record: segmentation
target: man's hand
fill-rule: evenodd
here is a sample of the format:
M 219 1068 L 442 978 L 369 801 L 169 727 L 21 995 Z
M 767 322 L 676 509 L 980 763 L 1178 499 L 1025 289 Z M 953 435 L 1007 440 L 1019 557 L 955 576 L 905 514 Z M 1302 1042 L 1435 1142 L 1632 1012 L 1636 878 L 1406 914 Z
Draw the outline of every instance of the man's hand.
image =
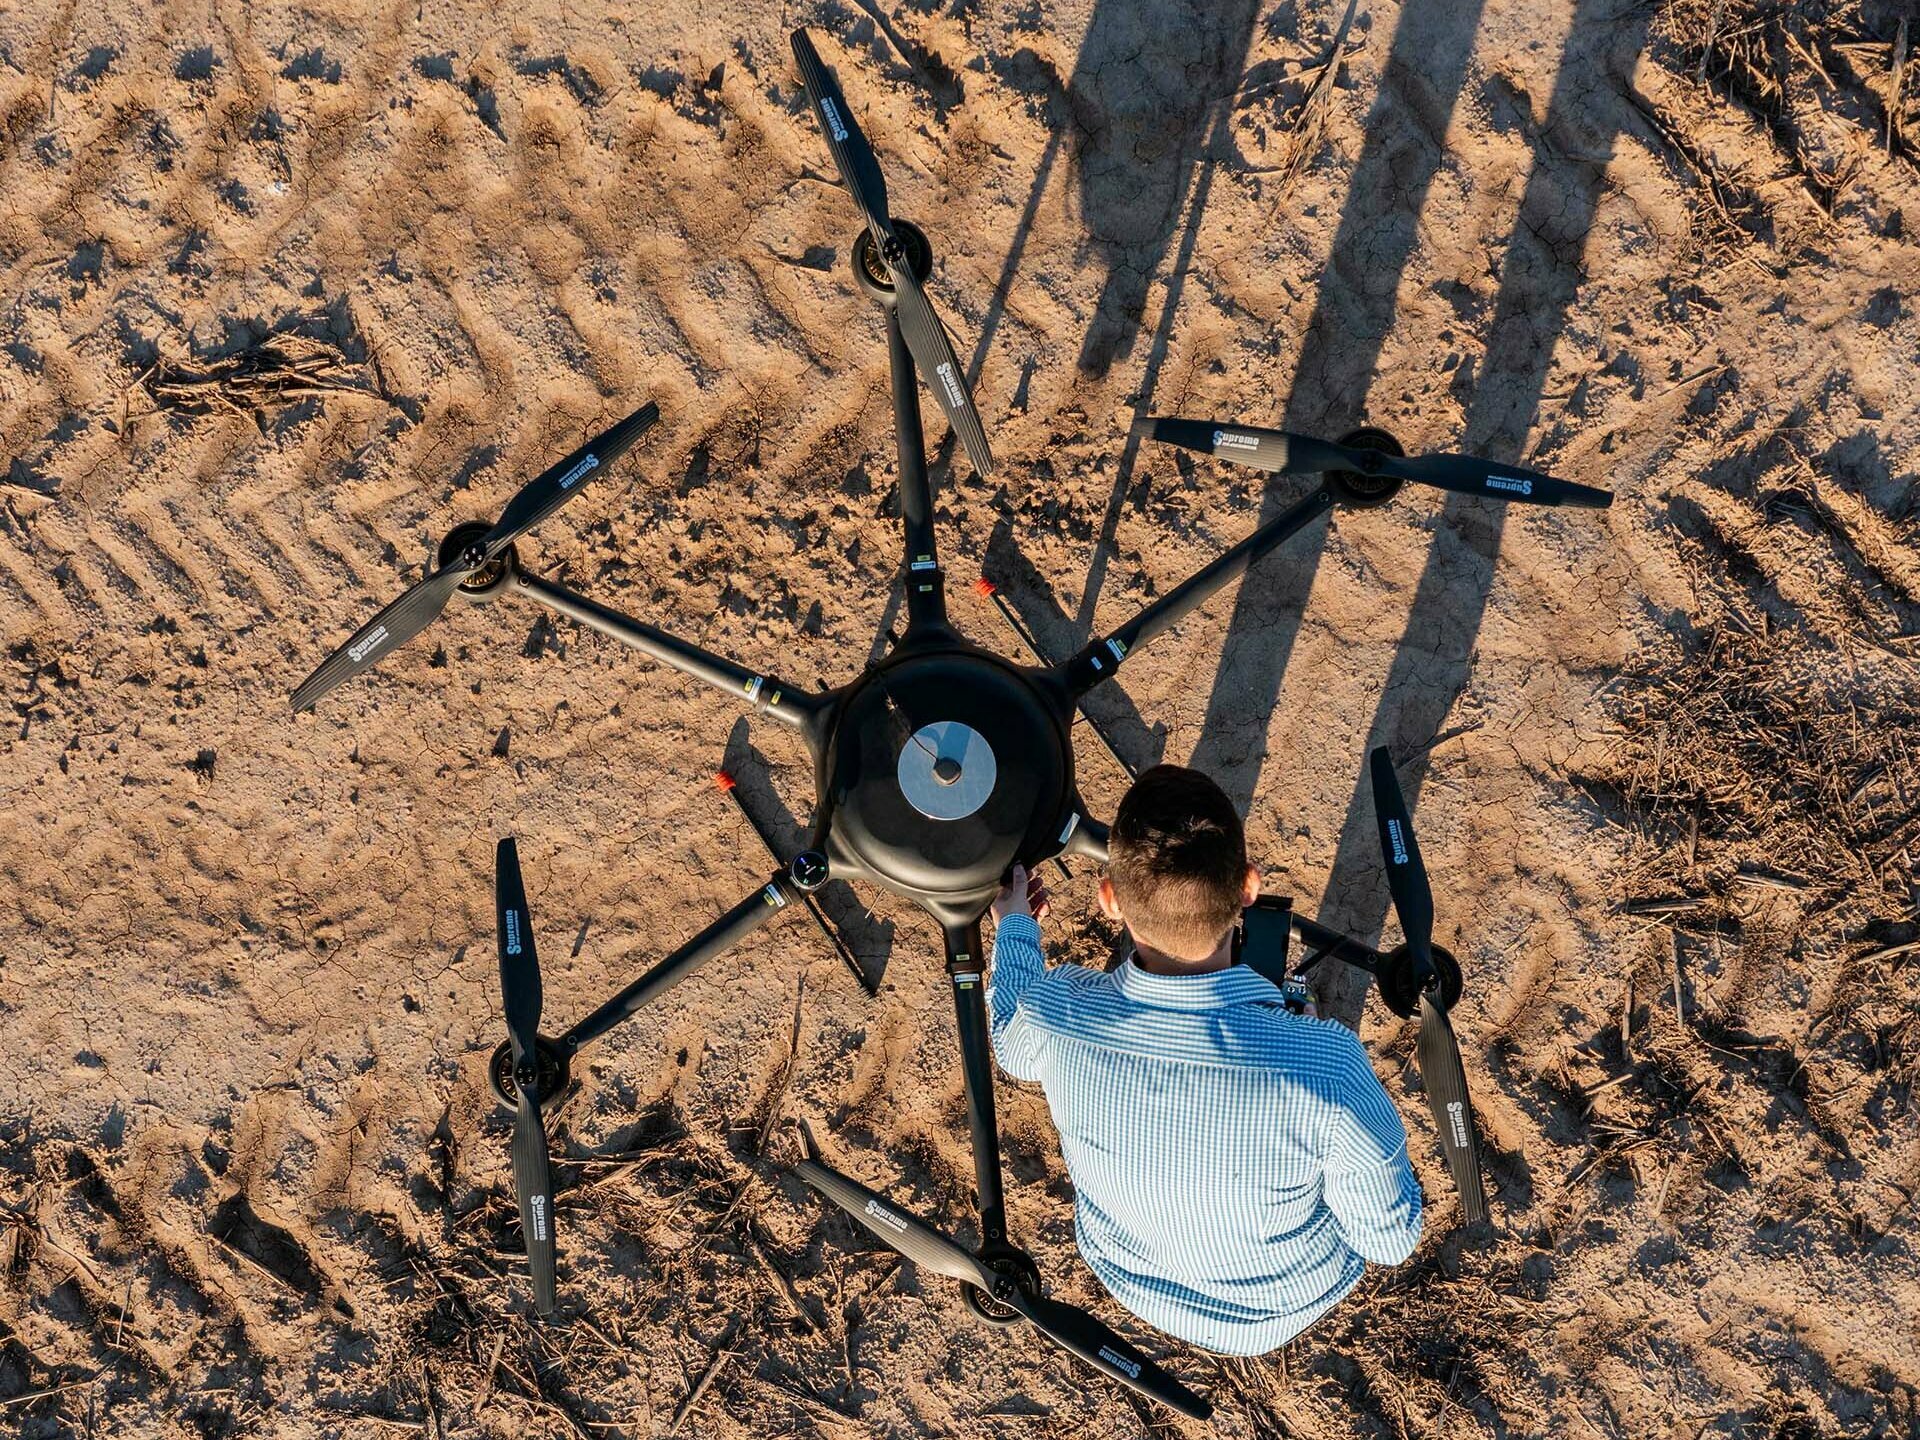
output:
M 991 907 L 991 913 L 996 924 L 1010 915 L 1030 916 L 1037 920 L 1045 917 L 1050 911 L 1050 901 L 1044 882 L 1039 874 L 1030 874 L 1023 866 L 1016 864 Z

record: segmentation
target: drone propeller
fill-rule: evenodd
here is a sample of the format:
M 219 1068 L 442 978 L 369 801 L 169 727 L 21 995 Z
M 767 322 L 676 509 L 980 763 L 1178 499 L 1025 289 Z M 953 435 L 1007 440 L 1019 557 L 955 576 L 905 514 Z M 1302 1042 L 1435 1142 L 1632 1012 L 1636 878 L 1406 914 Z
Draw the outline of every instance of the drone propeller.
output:
M 813 1158 L 800 1161 L 794 1169 L 801 1178 L 880 1240 L 923 1268 L 976 1288 L 1014 1310 L 1044 1334 L 1106 1375 L 1191 1418 L 1206 1420 L 1212 1407 L 1094 1316 L 1068 1304 L 1041 1296 L 992 1268 L 944 1234 L 898 1208 L 873 1191 Z
M 909 253 L 896 232 L 888 206 L 885 182 L 874 152 L 855 120 L 843 92 L 822 62 L 806 29 L 795 29 L 790 40 L 805 86 L 838 170 L 860 211 L 893 280 L 896 314 L 902 335 L 924 380 L 966 450 L 977 474 L 991 473 L 995 461 L 953 344 L 913 269 Z
M 1378 825 L 1390 892 L 1406 941 L 1420 993 L 1421 1020 L 1416 1049 L 1420 1069 L 1450 1172 L 1461 1195 L 1466 1219 L 1476 1221 L 1486 1218 L 1485 1190 L 1477 1152 L 1477 1133 L 1459 1049 L 1442 996 L 1442 983 L 1433 961 L 1431 938 L 1434 914 L 1432 892 L 1388 748 L 1382 746 L 1371 751 L 1370 767 Z
M 1152 439 L 1275 473 L 1310 473 L 1346 470 L 1374 478 L 1412 481 L 1448 491 L 1544 505 L 1606 508 L 1613 502 L 1612 492 L 1563 480 L 1521 467 L 1470 456 L 1447 454 L 1403 458 L 1381 450 L 1350 447 L 1307 436 L 1216 421 L 1149 416 L 1141 422 Z
M 308 710 L 341 683 L 378 662 L 437 618 L 461 582 L 501 557 L 514 540 L 541 523 L 623 453 L 658 419 L 659 409 L 651 401 L 607 431 L 588 442 L 521 489 L 506 506 L 496 523 L 449 561 L 434 570 L 374 616 L 328 658 L 291 694 L 295 711 Z
M 537 1039 L 543 996 L 537 956 L 515 841 L 511 837 L 499 840 L 496 858 L 496 901 L 500 967 L 505 1017 L 511 1046 L 518 1103 L 512 1151 L 514 1185 L 533 1282 L 536 1312 L 545 1317 L 555 1306 L 556 1265 L 552 1191 L 548 1145 L 541 1111 L 540 1068 Z

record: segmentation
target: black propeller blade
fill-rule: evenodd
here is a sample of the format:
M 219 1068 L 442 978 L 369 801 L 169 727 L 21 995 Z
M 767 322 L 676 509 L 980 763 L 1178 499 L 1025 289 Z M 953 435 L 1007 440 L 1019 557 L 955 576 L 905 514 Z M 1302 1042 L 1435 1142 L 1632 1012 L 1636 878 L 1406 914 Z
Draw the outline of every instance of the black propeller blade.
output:
M 1037 1329 L 1108 1376 L 1189 1417 L 1204 1420 L 1211 1417 L 1211 1406 L 1095 1317 L 1075 1307 L 1031 1293 L 1018 1284 L 1002 1284 L 1005 1278 L 944 1234 L 897 1207 L 873 1191 L 813 1158 L 797 1163 L 795 1173 L 879 1239 L 921 1267 L 977 1288 L 1017 1311 Z
M 308 710 L 341 683 L 368 668 L 408 640 L 439 615 L 461 581 L 503 555 L 510 544 L 545 519 L 630 448 L 659 417 L 658 407 L 651 401 L 607 431 L 594 438 L 521 489 L 508 504 L 493 527 L 453 560 L 431 573 L 382 610 L 330 656 L 291 694 L 295 711 Z
M 1141 422 L 1152 439 L 1275 473 L 1316 473 L 1341 469 L 1372 477 L 1411 481 L 1449 491 L 1544 505 L 1607 508 L 1615 497 L 1609 491 L 1559 479 L 1521 467 L 1475 457 L 1449 454 L 1401 458 L 1376 449 L 1358 449 L 1308 436 L 1224 422 L 1150 416 Z
M 537 956 L 515 840 L 505 837 L 498 842 L 496 861 L 496 898 L 498 944 L 504 1009 L 512 1052 L 518 1105 L 512 1152 L 515 1191 L 533 1280 L 535 1308 L 542 1317 L 551 1313 L 555 1304 L 556 1254 L 548 1145 L 541 1111 L 540 1072 L 537 1038 L 543 997 Z
M 857 204 L 882 258 L 886 261 L 894 285 L 895 311 L 902 335 L 922 377 L 967 452 L 977 474 L 988 475 L 995 466 L 990 446 L 954 347 L 913 269 L 908 253 L 893 228 L 884 179 L 874 152 L 855 120 L 843 93 L 821 60 L 806 29 L 795 29 L 790 40 L 804 84 L 840 175 Z
M 1390 892 L 1421 989 L 1421 1019 L 1417 1045 L 1419 1066 L 1448 1166 L 1462 1198 L 1464 1215 L 1471 1222 L 1486 1218 L 1486 1197 L 1477 1148 L 1478 1137 L 1459 1049 L 1441 994 L 1441 983 L 1433 961 L 1431 941 L 1434 913 L 1431 889 L 1389 751 L 1384 745 L 1371 751 L 1370 767 L 1375 807 Z

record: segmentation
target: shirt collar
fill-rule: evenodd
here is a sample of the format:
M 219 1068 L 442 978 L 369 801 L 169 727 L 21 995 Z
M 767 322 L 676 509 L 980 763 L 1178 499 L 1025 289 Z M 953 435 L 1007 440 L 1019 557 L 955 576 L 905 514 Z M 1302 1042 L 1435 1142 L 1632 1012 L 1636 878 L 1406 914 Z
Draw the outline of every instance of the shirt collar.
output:
M 1233 965 L 1221 970 L 1195 975 L 1160 975 L 1143 970 L 1130 955 L 1114 972 L 1116 983 L 1123 994 L 1135 1002 L 1160 1008 L 1186 1010 L 1208 1010 L 1249 1003 L 1273 1002 L 1279 998 L 1271 983 L 1245 965 Z

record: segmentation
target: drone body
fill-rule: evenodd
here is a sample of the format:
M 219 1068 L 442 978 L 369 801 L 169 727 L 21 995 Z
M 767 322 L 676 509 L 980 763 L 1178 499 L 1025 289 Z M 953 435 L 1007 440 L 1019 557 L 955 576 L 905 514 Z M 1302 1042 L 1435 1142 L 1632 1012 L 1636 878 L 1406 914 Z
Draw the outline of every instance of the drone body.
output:
M 832 875 L 870 881 L 913 900 L 947 927 L 965 926 L 985 911 L 1012 865 L 1050 858 L 1070 843 L 1084 820 L 1083 806 L 1073 788 L 1073 754 L 1068 739 L 1072 698 L 1044 672 L 1021 669 L 956 637 L 912 633 L 848 695 L 832 718 L 832 731 L 822 756 L 819 787 L 833 807 L 824 846 Z
M 1214 421 L 1146 417 L 1150 438 L 1275 472 L 1315 474 L 1315 487 L 1296 504 L 1125 622 L 1060 663 L 1046 663 L 1030 633 L 1014 622 L 1036 664 L 1017 665 L 964 638 L 948 620 L 915 374 L 926 383 L 980 474 L 994 463 L 965 375 L 923 289 L 932 253 L 919 229 L 890 215 L 877 160 L 804 30 L 792 42 L 804 84 L 837 165 L 867 224 L 852 250 L 856 282 L 885 309 L 898 448 L 907 624 L 888 652 L 846 686 L 822 693 L 801 691 L 521 568 L 514 541 L 603 474 L 658 416 L 649 404 L 527 485 L 493 526 L 465 524 L 446 537 L 435 570 L 359 630 L 293 693 L 303 710 L 419 632 L 454 595 L 483 604 L 517 592 L 731 695 L 798 734 L 811 759 L 817 795 L 807 844 L 702 931 L 557 1037 L 537 1034 L 542 1002 L 531 925 L 512 841 L 498 851 L 499 942 L 509 1033 L 488 1072 L 502 1101 L 517 1111 L 513 1166 L 541 1314 L 553 1307 L 552 1198 L 541 1109 L 565 1093 L 571 1058 L 581 1047 L 801 900 L 828 929 L 810 895 L 830 878 L 870 882 L 914 902 L 942 927 L 975 1160 L 980 1239 L 972 1252 L 810 1155 L 795 1172 L 882 1241 L 961 1285 L 972 1310 L 994 1324 L 1030 1323 L 1110 1377 L 1189 1415 L 1206 1416 L 1206 1403 L 1093 1316 L 1045 1297 L 1033 1260 L 1008 1240 L 984 992 L 980 920 L 1013 864 L 1031 867 L 1067 852 L 1105 861 L 1107 829 L 1088 814 L 1076 788 L 1072 733 L 1080 696 L 1114 676 L 1128 658 L 1337 502 L 1362 508 L 1384 503 L 1407 481 L 1530 503 L 1603 506 L 1611 495 L 1506 464 L 1453 455 L 1406 458 L 1384 431 L 1354 432 L 1344 444 Z M 1485 1214 L 1470 1109 L 1447 1011 L 1459 994 L 1459 967 L 1431 941 L 1432 903 L 1390 757 L 1375 751 L 1372 776 L 1391 888 L 1408 944 L 1384 953 L 1287 910 L 1286 926 L 1312 951 L 1292 974 L 1330 957 L 1373 971 L 1396 1014 L 1421 1013 L 1420 1063 L 1468 1219 Z

